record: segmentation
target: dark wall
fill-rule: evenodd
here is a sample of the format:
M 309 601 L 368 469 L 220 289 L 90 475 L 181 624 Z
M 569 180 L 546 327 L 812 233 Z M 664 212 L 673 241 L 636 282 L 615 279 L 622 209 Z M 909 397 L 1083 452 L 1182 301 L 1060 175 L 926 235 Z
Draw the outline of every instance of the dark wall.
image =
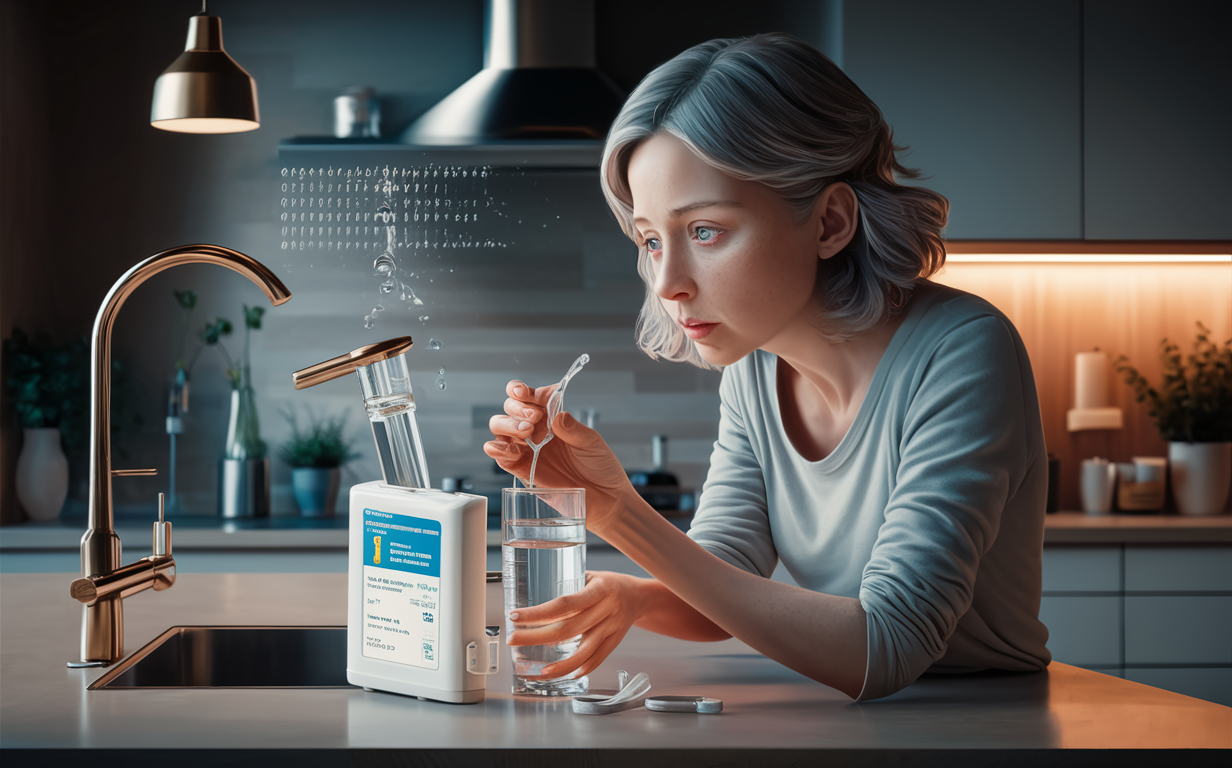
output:
M 349 85 L 370 85 L 381 95 L 384 131 L 391 136 L 482 67 L 482 1 L 374 0 L 358 4 L 315 0 L 214 0 L 209 12 L 222 18 L 225 48 L 258 82 L 263 126 L 253 133 L 217 136 L 171 135 L 148 126 L 150 96 L 155 78 L 182 50 L 188 18 L 200 9 L 192 0 L 142 0 L 117 4 L 4 0 L 0 137 L 0 337 L 19 327 L 65 339 L 88 332 L 107 287 L 132 264 L 167 247 L 196 242 L 225 244 L 271 264 L 287 281 L 309 265 L 290 263 L 276 249 L 278 141 L 288 136 L 329 134 L 333 97 Z M 630 465 L 648 464 L 650 435 L 663 429 L 675 435 L 673 462 L 687 481 L 700 483 L 717 416 L 713 378 L 632 360 L 632 322 L 641 298 L 638 284 L 614 278 L 593 287 L 628 320 L 608 336 L 553 337 L 549 332 L 520 332 L 496 354 L 479 336 L 453 335 L 450 390 L 435 403 L 439 422 L 425 426 L 425 440 L 438 446 L 434 475 L 487 473 L 477 412 L 500 401 L 500 383 L 513 375 L 545 379 L 582 349 L 611 349 L 609 372 L 578 378 L 576 404 L 600 406 L 618 454 Z M 597 0 L 598 64 L 621 88 L 630 89 L 653 67 L 690 45 L 715 37 L 784 29 L 826 49 L 841 4 L 789 1 L 680 3 Z M 241 304 L 265 303 L 255 287 L 225 270 L 186 266 L 153 278 L 130 298 L 115 327 L 115 353 L 130 369 L 128 413 L 145 419 L 121 438 L 116 466 L 166 466 L 166 438 L 162 431 L 164 386 L 177 354 L 180 325 L 171 290 L 191 287 L 202 295 L 196 322 L 220 315 L 238 318 Z M 277 413 L 291 398 L 284 375 L 305 358 L 376 341 L 342 305 L 357 300 L 343 290 L 304 293 L 291 286 L 296 296 L 286 313 L 271 312 L 253 347 L 270 369 L 257 372 L 265 439 L 275 443 L 286 431 Z M 186 434 L 181 440 L 181 481 L 200 514 L 212 511 L 213 469 L 225 430 L 227 389 L 218 360 L 203 357 Z M 10 490 L 19 432 L 7 404 L 0 403 L 0 523 L 21 520 Z M 116 484 L 117 502 L 148 506 L 164 481 L 155 477 Z M 327 409 L 352 404 L 354 393 L 336 390 L 301 400 Z M 606 213 L 597 194 L 577 203 L 577 218 L 601 223 Z M 586 241 L 599 250 L 625 247 L 611 226 Z M 371 478 L 376 466 L 369 456 L 352 467 L 350 482 Z M 285 500 L 286 469 L 275 475 L 275 507 Z M 72 495 L 82 496 L 83 464 L 78 456 Z M 368 439 L 354 424 L 362 449 Z

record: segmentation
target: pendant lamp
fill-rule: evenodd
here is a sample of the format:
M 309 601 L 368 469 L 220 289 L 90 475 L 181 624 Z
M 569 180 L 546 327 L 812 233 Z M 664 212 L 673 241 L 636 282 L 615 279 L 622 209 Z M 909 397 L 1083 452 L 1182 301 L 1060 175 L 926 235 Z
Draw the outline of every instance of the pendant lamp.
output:
M 160 75 L 155 84 L 151 114 L 151 125 L 162 130 L 189 133 L 231 133 L 255 130 L 259 127 L 259 113 L 255 80 L 222 49 L 221 18 L 208 15 L 203 1 L 202 12 L 190 19 L 185 51 Z

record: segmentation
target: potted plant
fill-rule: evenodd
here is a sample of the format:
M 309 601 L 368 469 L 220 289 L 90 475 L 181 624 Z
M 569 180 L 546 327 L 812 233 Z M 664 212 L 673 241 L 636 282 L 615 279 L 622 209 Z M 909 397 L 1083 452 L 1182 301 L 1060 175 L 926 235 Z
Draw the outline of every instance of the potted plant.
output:
M 84 444 L 89 412 L 89 346 L 82 337 L 62 346 L 53 346 L 46 339 L 32 340 L 19 327 L 4 344 L 7 397 L 14 406 L 23 429 L 23 443 L 17 466 L 15 488 L 19 502 L 31 520 L 50 520 L 58 516 L 67 497 L 69 481 L 69 465 L 62 446 L 72 449 Z
M 1162 385 L 1156 390 L 1122 354 L 1115 362 L 1117 372 L 1124 374 L 1127 385 L 1134 389 L 1138 403 L 1145 401 L 1163 439 L 1169 442 L 1169 462 L 1173 493 L 1180 513 L 1188 515 L 1212 515 L 1222 511 L 1232 484 L 1232 339 L 1219 346 L 1209 340 L 1211 331 L 1200 322 L 1192 353 L 1185 357 L 1178 346 L 1165 339 L 1161 341 Z
M 304 517 L 328 517 L 334 514 L 340 483 L 340 466 L 359 455 L 352 451 L 352 443 L 344 437 L 345 417 L 341 415 L 320 419 L 310 412 L 308 427 L 301 427 L 297 413 L 292 410 L 283 413 L 291 428 L 291 436 L 280 448 L 279 455 L 292 469 L 292 484 L 296 502 Z

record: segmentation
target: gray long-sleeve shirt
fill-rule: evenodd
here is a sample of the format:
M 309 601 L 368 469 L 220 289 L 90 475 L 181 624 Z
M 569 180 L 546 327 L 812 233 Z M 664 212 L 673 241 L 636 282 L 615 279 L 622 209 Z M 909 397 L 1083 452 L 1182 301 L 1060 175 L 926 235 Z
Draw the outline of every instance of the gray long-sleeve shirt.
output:
M 958 672 L 994 669 L 1035 672 L 1050 663 L 1046 627 L 1038 620 L 1047 465 L 1038 400 L 1028 356 L 1018 333 L 1001 312 L 978 297 L 933 283 L 919 286 L 878 367 L 851 428 L 832 453 L 816 463 L 800 457 L 783 430 L 776 391 L 776 356 L 759 350 L 723 371 L 720 429 L 690 536 L 718 557 L 745 570 L 769 577 L 780 559 L 798 585 L 817 592 L 859 598 L 867 615 L 868 659 L 861 701 L 885 696 L 907 686 L 925 671 Z

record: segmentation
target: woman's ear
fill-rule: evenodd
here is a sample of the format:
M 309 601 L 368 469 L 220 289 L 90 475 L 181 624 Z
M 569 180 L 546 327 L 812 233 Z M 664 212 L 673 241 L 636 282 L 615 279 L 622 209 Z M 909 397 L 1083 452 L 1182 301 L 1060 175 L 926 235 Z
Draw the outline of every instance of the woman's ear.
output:
M 855 235 L 858 221 L 859 203 L 851 187 L 845 182 L 836 182 L 827 186 L 818 198 L 814 213 L 817 226 L 818 254 L 819 258 L 825 260 L 844 250 Z

